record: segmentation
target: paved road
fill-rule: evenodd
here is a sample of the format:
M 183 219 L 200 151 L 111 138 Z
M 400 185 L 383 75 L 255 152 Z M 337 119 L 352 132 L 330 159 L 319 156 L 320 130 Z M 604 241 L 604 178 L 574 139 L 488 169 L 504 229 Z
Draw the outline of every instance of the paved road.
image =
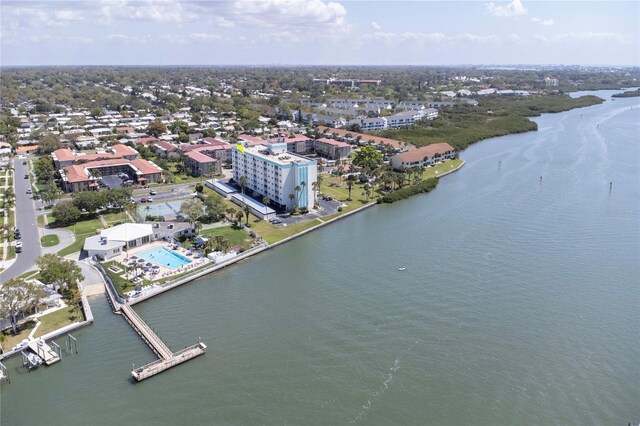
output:
M 18 276 L 33 268 L 35 259 L 41 255 L 40 239 L 39 230 L 37 226 L 34 205 L 32 198 L 26 192 L 30 187 L 30 180 L 23 177 L 28 173 L 27 165 L 23 165 L 23 159 L 16 158 L 14 161 L 14 176 L 16 200 L 16 227 L 20 229 L 22 237 L 23 249 L 22 253 L 17 254 L 17 259 L 8 269 L 0 273 L 0 283 L 11 278 Z

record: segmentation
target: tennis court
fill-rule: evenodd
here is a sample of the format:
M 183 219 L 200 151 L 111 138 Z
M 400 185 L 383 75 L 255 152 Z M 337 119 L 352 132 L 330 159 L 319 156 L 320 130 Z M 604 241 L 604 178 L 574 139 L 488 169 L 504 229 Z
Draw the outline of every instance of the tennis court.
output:
M 140 216 L 144 218 L 149 215 L 156 216 L 163 216 L 167 220 L 175 219 L 179 213 L 180 207 L 184 200 L 175 200 L 171 201 L 162 201 L 151 203 L 143 204 L 138 208 L 138 212 Z

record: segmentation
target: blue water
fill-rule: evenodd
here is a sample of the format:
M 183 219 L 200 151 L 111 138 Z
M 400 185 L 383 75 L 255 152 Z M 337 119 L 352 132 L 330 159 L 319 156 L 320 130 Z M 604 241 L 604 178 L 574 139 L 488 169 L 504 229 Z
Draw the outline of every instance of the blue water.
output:
M 164 248 L 153 248 L 155 249 L 150 249 L 138 254 L 138 257 L 154 263 L 174 269 L 176 269 L 184 265 L 191 263 L 191 260 L 179 254 Z
M 121 316 L 113 314 L 104 298 L 90 300 L 96 324 L 73 333 L 78 340 L 79 354 L 65 354 L 62 362 L 27 373 L 17 357 L 5 361 L 13 382 L 0 385 L 0 425 L 180 425 L 623 425 L 640 422 L 640 210 L 640 98 L 610 99 L 615 90 L 594 93 L 607 100 L 603 104 L 535 118 L 539 131 L 485 140 L 470 147 L 460 155 L 467 165 L 441 181 L 434 191 L 389 205 L 379 205 L 140 304 L 134 309 L 174 351 L 201 340 L 207 344 L 207 354 L 137 384 L 130 382 L 131 369 L 157 359 Z

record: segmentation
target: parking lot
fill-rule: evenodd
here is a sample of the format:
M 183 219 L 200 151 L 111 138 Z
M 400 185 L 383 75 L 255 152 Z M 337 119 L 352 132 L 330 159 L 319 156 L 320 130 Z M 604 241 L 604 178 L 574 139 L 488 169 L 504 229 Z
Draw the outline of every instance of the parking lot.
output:
M 283 223 L 274 225 L 278 226 L 285 226 L 324 217 L 332 214 L 336 213 L 338 208 L 341 204 L 341 202 L 334 200 L 326 200 L 318 199 L 321 209 L 318 211 L 313 211 L 303 216 L 291 216 L 287 213 L 283 214 L 278 214 L 277 217 Z
M 123 180 L 118 176 L 116 175 L 109 175 L 105 176 L 102 176 L 102 181 L 105 185 L 111 189 L 114 189 L 122 187 Z

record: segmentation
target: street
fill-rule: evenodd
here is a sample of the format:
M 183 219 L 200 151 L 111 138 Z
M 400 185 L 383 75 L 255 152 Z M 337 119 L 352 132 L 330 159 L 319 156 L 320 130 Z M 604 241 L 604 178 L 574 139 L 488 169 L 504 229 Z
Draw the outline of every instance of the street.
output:
M 35 259 L 41 255 L 40 239 L 39 230 L 36 222 L 36 218 L 32 196 L 26 193 L 30 186 L 30 180 L 23 177 L 28 173 L 27 165 L 23 163 L 24 159 L 18 158 L 14 158 L 14 172 L 16 216 L 16 228 L 20 229 L 22 237 L 23 248 L 22 253 L 18 253 L 16 260 L 8 269 L 0 273 L 0 283 L 12 278 L 16 277 L 33 268 Z

